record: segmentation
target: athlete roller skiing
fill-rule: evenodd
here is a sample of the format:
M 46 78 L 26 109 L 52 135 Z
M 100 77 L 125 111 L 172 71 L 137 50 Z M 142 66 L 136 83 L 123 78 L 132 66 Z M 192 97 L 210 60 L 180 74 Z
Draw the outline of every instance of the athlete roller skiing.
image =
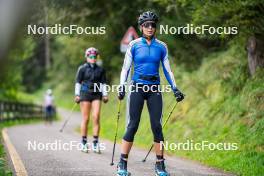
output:
M 87 49 L 85 53 L 86 63 L 79 67 L 76 75 L 75 92 L 75 102 L 80 103 L 80 107 L 82 115 L 81 129 L 82 141 L 81 140 L 82 146 L 82 151 L 87 153 L 90 149 L 87 140 L 88 124 L 90 117 L 90 111 L 92 111 L 93 129 L 93 137 L 92 150 L 97 153 L 100 153 L 99 135 L 100 129 L 100 117 L 101 99 L 106 104 L 108 100 L 106 89 L 106 77 L 104 69 L 96 64 L 97 59 L 98 55 L 98 50 L 92 47 Z M 101 86 L 101 90 L 97 88 Z
M 139 28 L 142 33 L 142 37 L 132 41 L 127 49 L 120 77 L 120 86 L 118 94 L 118 99 L 123 100 L 125 96 L 125 86 L 132 63 L 134 64 L 134 71 L 132 79 L 132 83 L 133 87 L 130 95 L 129 114 L 129 121 L 122 141 L 120 161 L 117 166 L 117 176 L 126 176 L 131 174 L 127 170 L 128 156 L 133 143 L 134 137 L 137 131 L 144 102 L 146 100 L 147 105 L 150 116 L 150 121 L 154 139 L 154 147 L 156 155 L 155 172 L 155 176 L 169 176 L 169 173 L 166 171 L 163 153 L 164 153 L 164 148 L 159 146 L 164 139 L 162 131 L 162 126 L 161 122 L 162 114 L 162 96 L 158 86 L 160 83 L 159 70 L 160 62 L 162 65 L 164 74 L 171 87 L 178 103 L 184 99 L 184 95 L 176 86 L 175 80 L 169 64 L 167 47 L 165 43 L 155 38 L 156 26 L 158 20 L 158 16 L 154 12 L 148 11 L 141 14 L 138 19 Z

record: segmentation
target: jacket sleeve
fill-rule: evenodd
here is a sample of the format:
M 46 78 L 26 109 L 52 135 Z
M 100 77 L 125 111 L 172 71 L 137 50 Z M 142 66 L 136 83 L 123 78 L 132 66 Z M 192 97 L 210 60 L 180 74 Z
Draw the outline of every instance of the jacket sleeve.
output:
M 75 95 L 78 96 L 80 95 L 81 84 L 83 79 L 83 70 L 81 65 L 78 69 L 77 74 L 76 72 L 75 87 Z
M 107 86 L 106 83 L 106 73 L 104 69 L 102 71 L 101 79 L 102 93 L 103 96 L 107 96 L 108 95 L 106 87 Z
M 168 56 L 168 50 L 166 44 L 164 47 L 164 51 L 163 55 L 162 62 L 163 71 L 167 80 L 171 86 L 172 90 L 176 90 L 176 83 L 175 81 L 173 72 L 171 70 L 169 61 Z
M 124 61 L 122 69 L 120 76 L 120 85 L 124 85 L 126 83 L 127 79 L 132 63 L 132 57 L 133 59 L 132 52 L 132 44 L 130 43 L 125 55 Z

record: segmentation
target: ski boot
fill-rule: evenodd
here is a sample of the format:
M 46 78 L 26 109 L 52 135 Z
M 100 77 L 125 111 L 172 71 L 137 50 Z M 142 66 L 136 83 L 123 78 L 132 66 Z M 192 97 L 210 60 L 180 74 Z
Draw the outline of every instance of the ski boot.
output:
M 170 174 L 164 169 L 166 168 L 164 163 L 164 159 L 163 161 L 156 162 L 155 167 L 155 176 L 170 176 Z
M 96 142 L 94 142 L 92 148 L 93 152 L 96 153 L 101 154 L 100 147 L 100 146 L 99 142 L 94 143 Z
M 85 153 L 88 153 L 89 150 L 87 142 L 86 144 L 82 143 L 81 144 L 81 151 Z
M 131 176 L 131 173 L 127 171 L 127 167 L 125 162 L 122 162 L 120 161 L 117 166 L 117 176 Z

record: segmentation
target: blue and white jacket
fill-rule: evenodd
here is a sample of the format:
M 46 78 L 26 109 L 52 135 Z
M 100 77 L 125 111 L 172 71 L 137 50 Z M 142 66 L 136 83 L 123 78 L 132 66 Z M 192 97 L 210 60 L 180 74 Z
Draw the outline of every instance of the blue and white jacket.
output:
M 149 45 L 144 37 L 141 37 L 130 42 L 128 49 L 127 49 L 121 73 L 120 80 L 120 85 L 124 85 L 127 80 L 128 74 L 130 70 L 133 61 L 134 67 L 134 73 L 132 79 L 135 83 L 146 84 L 160 84 L 159 69 L 160 63 L 162 63 L 163 71 L 167 80 L 171 86 L 174 91 L 176 89 L 176 85 L 173 74 L 170 67 L 168 56 L 168 51 L 167 47 L 165 43 L 155 38 L 151 39 L 151 44 Z M 155 82 L 143 79 L 140 78 L 140 75 L 147 76 L 154 76 L 158 78 Z

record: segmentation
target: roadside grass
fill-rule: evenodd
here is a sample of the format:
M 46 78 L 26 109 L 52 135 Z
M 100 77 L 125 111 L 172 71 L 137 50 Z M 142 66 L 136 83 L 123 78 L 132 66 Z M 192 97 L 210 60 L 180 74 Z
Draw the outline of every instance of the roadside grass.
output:
M 59 85 L 58 83 L 57 85 L 50 80 L 50 81 L 47 82 L 43 84 L 42 88 L 36 91 L 32 94 L 25 93 L 21 92 L 18 94 L 19 99 L 32 102 L 39 104 L 44 105 L 44 96 L 47 90 L 48 89 L 52 89 L 53 94 L 54 98 L 54 104 L 55 106 L 60 108 L 71 109 L 74 105 L 75 104 L 74 99 L 74 93 L 72 93 L 73 91 L 74 84 L 71 85 L 73 86 L 69 88 L 69 87 L 68 83 L 63 83 L 62 81 Z M 74 110 L 75 111 L 77 111 L 81 110 L 77 106 Z
M 12 175 L 12 171 L 11 170 L 8 166 L 7 162 L 6 161 L 6 155 L 3 144 L 2 143 L 2 136 L 0 139 L 0 175 L 5 175 L 10 176 Z

